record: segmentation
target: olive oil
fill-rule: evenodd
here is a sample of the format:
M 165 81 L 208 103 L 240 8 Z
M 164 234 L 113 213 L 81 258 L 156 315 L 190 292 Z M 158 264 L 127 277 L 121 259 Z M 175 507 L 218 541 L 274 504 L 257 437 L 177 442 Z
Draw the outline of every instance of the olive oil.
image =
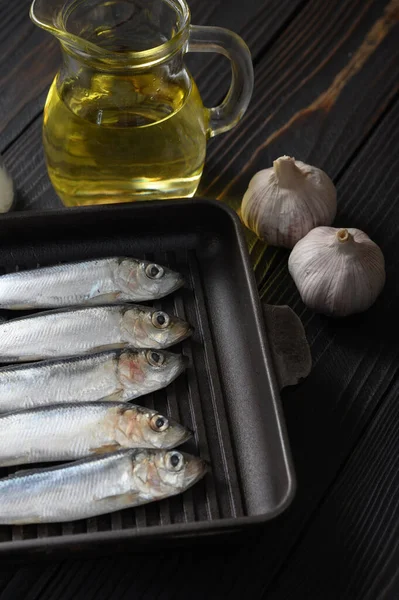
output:
M 160 198 L 190 197 L 195 194 L 205 162 L 208 111 L 204 107 L 194 80 L 179 82 L 148 74 L 130 76 L 96 73 L 84 84 L 66 79 L 59 86 L 57 78 L 51 87 L 45 107 L 43 137 L 49 176 L 57 192 L 66 206 L 127 202 Z

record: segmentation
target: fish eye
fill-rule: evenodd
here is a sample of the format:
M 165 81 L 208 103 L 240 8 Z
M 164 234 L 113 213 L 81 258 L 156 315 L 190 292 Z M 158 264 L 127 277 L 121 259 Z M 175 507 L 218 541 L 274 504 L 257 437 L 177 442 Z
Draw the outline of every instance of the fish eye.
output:
M 169 422 L 167 418 L 161 415 L 157 414 L 152 417 L 150 423 L 152 429 L 157 432 L 162 432 L 169 428 Z
M 146 275 L 151 279 L 158 279 L 162 278 L 164 274 L 164 270 L 161 266 L 154 264 L 148 264 L 145 270 Z
M 152 315 L 152 322 L 155 327 L 159 329 L 164 329 L 168 327 L 170 323 L 170 316 L 163 312 L 159 311 L 158 312 L 154 312 Z
M 183 467 L 184 460 L 182 454 L 181 454 L 177 452 L 173 452 L 169 454 L 167 458 L 168 468 L 173 471 L 180 471 Z
M 151 365 L 155 367 L 159 367 L 163 365 L 165 361 L 165 357 L 162 353 L 155 351 L 149 350 L 146 354 L 148 363 Z

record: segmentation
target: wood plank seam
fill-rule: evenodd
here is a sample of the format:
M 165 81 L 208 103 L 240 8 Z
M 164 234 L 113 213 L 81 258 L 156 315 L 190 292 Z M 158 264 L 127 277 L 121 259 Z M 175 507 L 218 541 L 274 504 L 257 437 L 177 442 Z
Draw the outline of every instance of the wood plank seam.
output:
M 365 134 L 356 147 L 351 153 L 346 161 L 333 179 L 335 184 L 337 184 L 354 161 L 359 153 L 360 153 L 380 126 L 385 118 L 389 116 L 390 113 L 394 108 L 399 99 L 399 82 L 392 96 L 387 101 L 385 105 L 375 119 L 369 130 Z
M 21 136 L 25 134 L 36 121 L 43 115 L 43 109 L 41 109 L 34 117 L 29 120 L 29 121 L 17 135 L 2 149 L 2 154 L 6 154 L 9 149 L 18 141 Z
M 276 43 L 284 30 L 291 26 L 292 22 L 299 17 L 300 13 L 304 10 L 305 7 L 311 0 L 302 0 L 293 12 L 289 14 L 287 18 L 276 30 L 276 31 L 268 41 L 257 50 L 252 53 L 252 60 L 254 68 L 260 63 L 263 58 L 272 48 Z M 206 65 L 198 71 L 197 78 L 199 79 L 204 78 L 203 83 L 204 87 L 206 84 L 213 85 L 215 78 L 210 65 Z M 263 6 L 254 18 L 248 25 L 247 31 L 245 27 L 240 34 L 246 42 L 248 36 L 247 35 L 254 25 L 258 23 L 261 16 L 265 9 Z M 217 99 L 217 103 L 221 103 L 223 101 L 225 94 L 221 94 Z M 221 79 L 222 83 L 228 76 L 226 73 Z M 209 75 L 205 78 L 205 74 L 209 71 Z
M 302 0 L 302 2 L 297 6 L 295 11 L 289 15 L 285 21 L 278 27 L 275 33 L 265 45 L 260 48 L 253 59 L 253 64 L 255 68 L 258 65 L 267 53 L 269 53 L 280 37 L 283 32 L 289 27 L 290 27 L 294 20 L 300 17 L 300 15 L 303 11 L 310 0 Z

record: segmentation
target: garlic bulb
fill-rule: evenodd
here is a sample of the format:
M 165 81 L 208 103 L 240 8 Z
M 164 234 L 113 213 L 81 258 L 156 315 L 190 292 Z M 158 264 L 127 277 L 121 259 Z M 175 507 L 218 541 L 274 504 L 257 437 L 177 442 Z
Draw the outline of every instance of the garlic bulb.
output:
M 297 243 L 290 255 L 288 265 L 289 271 L 295 282 L 304 303 L 317 312 L 337 316 L 344 316 L 364 311 L 372 305 L 384 287 L 385 279 L 385 266 L 384 257 L 379 247 L 364 233 L 357 229 L 338 229 L 330 227 L 319 227 L 314 229 Z
M 291 248 L 312 229 L 320 225 L 331 225 L 335 216 L 337 207 L 336 194 L 336 189 L 330 178 L 322 170 L 304 163 L 288 156 L 282 156 L 273 162 L 273 167 L 258 172 L 252 179 L 242 201 L 241 210 L 242 219 L 247 227 L 256 233 L 258 237 L 271 245 Z
M 5 213 L 9 211 L 12 207 L 14 199 L 14 187 L 13 182 L 11 178 L 8 174 L 3 164 L 1 157 L 0 158 L 0 213 Z

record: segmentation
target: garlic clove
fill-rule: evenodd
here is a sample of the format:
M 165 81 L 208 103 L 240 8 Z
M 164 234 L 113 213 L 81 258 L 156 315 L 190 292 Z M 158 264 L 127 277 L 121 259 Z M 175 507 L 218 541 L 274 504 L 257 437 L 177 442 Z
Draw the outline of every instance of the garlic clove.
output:
M 336 189 L 332 181 L 322 170 L 287 156 L 283 156 L 273 161 L 273 167 L 258 172 L 251 180 L 242 201 L 241 214 L 244 224 L 250 229 L 255 232 L 258 237 L 271 245 L 291 248 L 312 229 L 320 225 L 330 225 L 335 217 L 337 208 Z
M 12 180 L 6 170 L 3 162 L 0 155 L 0 213 L 5 213 L 11 210 L 14 200 L 14 185 Z
M 327 227 L 318 227 L 309 232 L 304 238 L 297 243 L 289 257 L 288 267 L 305 305 L 319 313 L 342 317 L 365 311 L 374 303 L 385 285 L 385 263 L 382 251 L 364 232 L 354 228 L 342 229 Z

